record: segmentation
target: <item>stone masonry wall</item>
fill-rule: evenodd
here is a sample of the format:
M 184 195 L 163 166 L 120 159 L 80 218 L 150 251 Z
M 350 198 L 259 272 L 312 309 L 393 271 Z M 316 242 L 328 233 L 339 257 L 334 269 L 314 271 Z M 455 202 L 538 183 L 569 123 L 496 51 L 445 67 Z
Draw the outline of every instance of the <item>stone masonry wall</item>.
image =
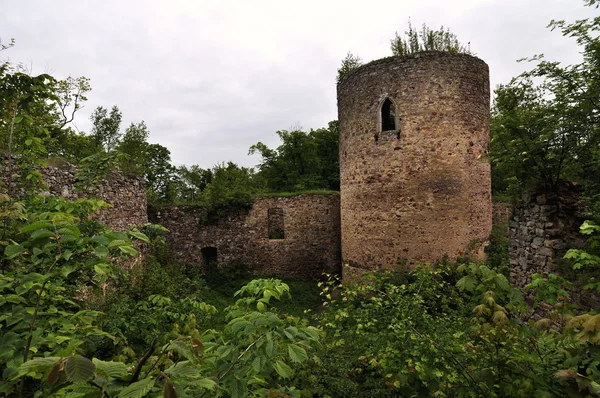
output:
M 184 264 L 191 264 L 203 267 L 206 273 L 207 264 L 202 249 L 217 248 L 217 263 L 221 264 L 241 259 L 245 260 L 251 273 L 255 275 L 271 275 L 296 278 L 316 278 L 323 272 L 331 273 L 340 272 L 340 219 L 338 195 L 299 195 L 290 197 L 262 197 L 255 199 L 253 209 L 246 215 L 228 217 L 214 225 L 200 226 L 200 209 L 187 206 L 177 206 L 160 209 L 151 217 L 151 221 L 162 225 L 170 231 L 168 240 L 173 253 L 174 261 Z M 270 220 L 280 223 L 279 215 L 283 212 L 283 234 L 269 237 L 269 209 L 279 209 L 283 211 L 271 211 L 275 216 Z
M 100 210 L 93 218 L 116 230 L 123 231 L 127 230 L 132 226 L 138 226 L 148 222 L 147 210 L 146 189 L 144 181 L 140 178 L 126 176 L 113 170 L 99 185 L 97 191 L 92 193 L 112 206 L 112 207 Z M 75 188 L 77 168 L 71 165 L 67 165 L 61 168 L 49 167 L 40 170 L 45 181 L 48 186 L 48 194 L 60 196 L 74 200 L 89 197 L 89 194 L 78 192 Z M 2 157 L 0 167 L 0 177 L 5 185 L 11 171 L 6 158 Z
M 561 188 L 558 194 L 548 193 L 527 194 L 523 195 L 523 201 L 514 206 L 512 218 L 509 222 L 509 252 L 511 268 L 511 282 L 518 287 L 525 287 L 531 280 L 530 276 L 536 272 L 545 276 L 556 271 L 555 267 L 556 263 L 570 247 L 581 247 L 586 240 L 579 232 L 579 228 L 585 218 L 583 214 L 584 204 L 579 198 L 579 192 L 572 184 Z
M 431 52 L 405 57 L 392 57 L 372 62 L 354 71 L 338 84 L 338 117 L 340 124 L 340 156 L 342 257 L 345 271 L 354 267 L 356 272 L 379 268 L 391 268 L 404 261 L 410 266 L 424 260 L 433 261 L 447 254 L 451 257 L 466 252 L 473 242 L 485 242 L 491 233 L 492 217 L 490 165 L 486 157 L 489 147 L 490 92 L 488 67 L 482 60 L 468 55 Z M 395 131 L 382 131 L 382 108 L 387 98 L 393 102 L 396 116 Z

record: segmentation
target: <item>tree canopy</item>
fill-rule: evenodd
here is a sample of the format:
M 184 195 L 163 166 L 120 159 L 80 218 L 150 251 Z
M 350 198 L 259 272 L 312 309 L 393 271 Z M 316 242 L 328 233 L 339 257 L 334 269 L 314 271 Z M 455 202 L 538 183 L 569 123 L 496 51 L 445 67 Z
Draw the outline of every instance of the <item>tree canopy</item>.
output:
M 532 69 L 514 78 L 508 84 L 499 86 L 496 90 L 492 110 L 491 139 L 491 156 L 495 191 L 510 190 L 517 191 L 526 186 L 541 185 L 554 190 L 562 179 L 576 180 L 586 185 L 589 192 L 598 192 L 600 172 L 600 100 L 600 39 L 597 34 L 600 29 L 600 18 L 591 18 L 568 23 L 564 21 L 552 21 L 549 26 L 552 30 L 560 30 L 564 36 L 575 38 L 583 56 L 583 62 L 566 66 L 559 62 L 548 61 L 541 55 L 524 60 L 536 64 Z

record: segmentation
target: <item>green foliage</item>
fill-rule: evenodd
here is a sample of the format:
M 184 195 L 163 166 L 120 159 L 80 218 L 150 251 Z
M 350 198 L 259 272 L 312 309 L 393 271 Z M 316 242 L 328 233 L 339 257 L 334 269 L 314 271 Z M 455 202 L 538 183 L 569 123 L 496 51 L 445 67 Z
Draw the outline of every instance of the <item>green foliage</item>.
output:
M 408 25 L 408 31 L 405 31 L 404 37 L 400 35 L 396 32 L 395 36 L 391 41 L 391 48 L 393 56 L 406 56 L 414 53 L 426 51 L 442 51 L 452 53 L 465 53 L 470 54 L 470 50 L 458 40 L 457 36 L 448 29 L 444 29 L 443 25 L 439 30 L 433 30 L 425 25 L 424 23 L 420 32 L 413 27 L 409 18 Z
M 122 119 L 122 113 L 115 104 L 109 113 L 107 109 L 101 106 L 96 108 L 90 117 L 92 124 L 91 134 L 95 143 L 97 148 L 101 149 L 107 152 L 111 152 L 116 149 L 118 143 L 121 137 L 120 126 Z
M 350 51 L 342 61 L 341 65 L 337 72 L 337 76 L 336 81 L 338 83 L 351 73 L 358 68 L 363 65 L 361 58 L 357 55 L 353 55 Z
M 96 195 L 96 190 L 103 180 L 107 178 L 111 170 L 115 168 L 119 160 L 119 154 L 115 152 L 110 153 L 102 152 L 98 152 L 81 160 L 79 170 L 76 176 L 76 180 L 75 185 L 76 189 L 89 195 Z
M 9 265 L 0 274 L 0 288 L 3 298 L 0 302 L 2 316 L 0 320 L 4 333 L 2 354 L 0 365 L 4 373 L 0 388 L 5 392 L 15 390 L 20 377 L 19 366 L 30 358 L 51 355 L 64 352 L 71 352 L 81 345 L 88 336 L 97 335 L 108 336 L 97 327 L 96 322 L 100 312 L 80 309 L 80 305 L 74 297 L 82 286 L 101 284 L 114 272 L 112 259 L 125 255 L 137 255 L 136 250 L 131 247 L 130 237 L 126 234 L 106 230 L 92 236 L 86 236 L 80 228 L 80 219 L 95 211 L 103 205 L 102 201 L 86 200 L 71 202 L 58 198 L 32 197 L 28 201 L 27 211 L 23 214 L 3 253 L 3 263 L 7 260 Z M 82 378 L 82 374 L 66 366 L 70 379 Z
M 206 276 L 208 283 L 213 286 L 221 286 L 235 284 L 241 281 L 248 280 L 250 275 L 247 262 L 243 259 L 236 259 L 238 260 L 220 264 L 217 269 L 213 273 Z
M 125 131 L 125 133 L 117 146 L 117 150 L 127 156 L 122 161 L 120 167 L 124 172 L 139 175 L 143 173 L 143 166 L 145 162 L 147 142 L 149 134 L 147 127 L 144 121 L 137 124 L 132 123 Z
M 509 244 L 510 240 L 508 234 L 508 225 L 504 224 L 492 225 L 492 231 L 490 235 L 489 244 L 485 249 L 487 256 L 486 264 L 491 268 L 503 274 L 508 277 L 510 272 Z
M 196 165 L 189 167 L 182 165 L 177 170 L 177 175 L 179 186 L 179 193 L 178 200 L 184 203 L 196 203 L 201 200 L 202 191 L 212 182 L 212 178 L 213 174 L 211 169 L 203 169 Z
M 584 182 L 590 198 L 595 198 L 600 189 L 597 183 L 600 172 L 599 156 L 598 109 L 597 102 L 600 86 L 600 73 L 597 67 L 600 56 L 600 39 L 596 33 L 600 28 L 600 20 L 593 18 L 569 23 L 562 21 L 551 21 L 550 28 L 562 30 L 562 35 L 575 38 L 584 57 L 581 63 L 565 66 L 559 63 L 545 60 L 542 55 L 531 57 L 528 61 L 538 63 L 533 69 L 520 75 L 507 84 L 498 87 L 492 111 L 492 124 L 491 155 L 495 191 L 511 189 L 515 192 L 532 185 L 541 185 L 555 190 L 561 178 Z
M 174 196 L 173 189 L 175 168 L 171 163 L 171 158 L 170 151 L 165 147 L 159 144 L 147 144 L 145 151 L 145 155 L 143 167 L 144 174 L 149 192 L 149 200 L 156 198 L 160 201 L 172 202 Z
M 197 336 L 177 337 L 163 345 L 156 354 L 152 347 L 134 368 L 118 361 L 89 360 L 82 356 L 57 356 L 27 361 L 20 366 L 12 379 L 23 376 L 40 381 L 40 388 L 45 396 L 60 396 L 70 391 L 75 392 L 85 388 L 88 393 L 94 395 L 141 397 L 161 391 L 167 396 L 205 395 L 210 392 L 210 396 L 244 397 L 253 394 L 263 395 L 272 392 L 282 392 L 298 398 L 301 394 L 297 389 L 280 385 L 296 373 L 295 369 L 311 361 L 309 354 L 318 344 L 320 337 L 317 330 L 296 318 L 283 319 L 272 312 L 265 311 L 270 299 L 277 299 L 288 292 L 287 286 L 276 280 L 255 280 L 235 294 L 241 298 L 231 307 L 227 316 L 230 320 L 222 332 L 207 330 Z M 167 298 L 154 296 L 149 299 L 158 311 L 172 303 Z M 209 305 L 203 310 L 214 311 Z
M 206 210 L 204 223 L 212 223 L 221 219 L 226 216 L 243 214 L 252 208 L 253 200 L 253 194 L 254 188 L 252 182 L 252 170 L 244 167 L 240 167 L 230 161 L 229 163 L 215 166 L 212 171 L 212 179 L 203 192 L 203 204 Z
M 339 190 L 339 149 L 338 145 L 339 129 L 337 121 L 332 121 L 327 128 L 312 130 L 308 133 L 301 131 L 277 131 L 282 143 L 275 151 L 260 142 L 250 147 L 249 154 L 261 154 L 262 161 L 258 168 L 258 172 L 256 176 L 257 182 L 266 192 L 279 192 L 283 191 L 296 192 L 314 189 Z
M 586 243 L 585 247 L 581 249 L 569 249 L 564 257 L 568 261 L 575 273 L 574 278 L 577 285 L 581 286 L 585 289 L 600 293 L 600 282 L 598 279 L 598 273 L 600 265 L 600 227 L 594 221 L 586 220 L 580 227 L 580 232 L 585 235 L 589 236 Z
M 312 393 L 318 396 L 390 397 L 397 396 L 452 396 L 456 397 L 487 396 L 594 396 L 599 381 L 598 374 L 600 317 L 592 314 L 572 316 L 562 280 L 552 277 L 546 280 L 537 277 L 531 287 L 538 299 L 553 302 L 549 317 L 534 324 L 521 321 L 526 307 L 518 290 L 510 287 L 505 276 L 485 266 L 467 263 L 456 266 L 442 262 L 437 268 L 419 267 L 411 271 L 379 276 L 365 276 L 364 283 L 341 286 L 334 280 L 321 283 L 326 309 L 318 318 L 325 332 L 324 351 L 320 354 L 322 365 L 301 381 L 312 386 Z M 557 325 L 556 329 L 548 329 L 549 324 Z

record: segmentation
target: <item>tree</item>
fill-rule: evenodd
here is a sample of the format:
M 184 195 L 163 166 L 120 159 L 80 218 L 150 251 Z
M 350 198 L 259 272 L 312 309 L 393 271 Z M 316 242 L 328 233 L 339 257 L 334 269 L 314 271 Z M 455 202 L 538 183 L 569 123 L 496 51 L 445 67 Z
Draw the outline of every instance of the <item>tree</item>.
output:
M 350 52 L 348 52 L 346 56 L 342 61 L 341 65 L 337 72 L 337 76 L 336 80 L 338 83 L 352 72 L 358 68 L 363 65 L 361 58 L 357 55 L 355 55 Z
M 249 168 L 241 167 L 231 161 L 226 164 L 222 163 L 217 165 L 212 169 L 212 177 L 211 181 L 205 188 L 203 192 L 203 203 L 207 211 L 207 215 L 206 222 L 213 222 L 222 218 L 227 215 L 235 215 L 248 210 L 252 207 L 253 203 L 254 186 L 253 177 L 253 170 Z
M 320 167 L 320 172 L 326 189 L 335 190 L 340 190 L 339 161 L 339 124 L 337 120 L 328 122 L 328 128 L 320 128 L 316 130 L 311 130 L 310 134 L 313 138 L 316 144 L 317 155 L 319 159 Z
M 547 61 L 541 56 L 535 56 L 527 60 L 538 64 L 531 70 L 523 73 L 515 78 L 508 85 L 498 87 L 492 111 L 491 159 L 495 176 L 501 179 L 495 183 L 496 189 L 506 188 L 510 183 L 519 188 L 537 183 L 555 191 L 560 180 L 566 178 L 583 182 L 590 191 L 600 192 L 596 177 L 600 176 L 600 125 L 600 101 L 600 38 L 594 33 L 600 31 L 600 18 L 580 20 L 569 24 L 563 21 L 552 21 L 549 26 L 553 29 L 560 29 L 563 35 L 575 38 L 583 55 L 583 62 L 565 67 L 558 62 Z M 589 0 L 586 5 L 594 5 Z
M 425 25 L 424 23 L 420 32 L 413 27 L 409 18 L 408 25 L 408 31 L 405 30 L 404 37 L 395 32 L 395 36 L 391 41 L 391 48 L 393 56 L 405 56 L 414 53 L 425 51 L 442 51 L 452 53 L 470 53 L 470 49 L 460 42 L 455 34 L 448 29 L 441 26 L 439 30 L 433 30 Z
M 68 124 L 73 122 L 76 112 L 83 107 L 82 103 L 87 101 L 86 93 L 91 90 L 90 79 L 85 77 L 74 78 L 69 77 L 65 80 L 58 81 L 56 89 L 57 97 L 57 106 L 60 112 L 59 117 L 60 121 L 59 129 L 63 128 Z
M 259 153 L 262 159 L 257 176 L 260 185 L 265 189 L 272 192 L 282 191 L 295 192 L 312 189 L 339 189 L 339 182 L 338 127 L 337 120 L 329 123 L 328 128 L 323 128 L 306 132 L 298 130 L 292 131 L 283 130 L 276 132 L 283 143 L 275 150 L 269 148 L 264 144 L 260 142 L 250 147 L 249 154 Z
M 148 145 L 147 141 L 149 134 L 147 127 L 144 121 L 137 124 L 131 123 L 129 127 L 125 130 L 125 133 L 117 146 L 118 151 L 126 155 L 121 162 L 121 169 L 126 172 L 136 174 L 143 174 L 148 150 Z
M 109 152 L 113 151 L 116 147 L 121 136 L 120 127 L 122 119 L 122 114 L 116 105 L 114 105 L 109 114 L 107 109 L 101 106 L 97 107 L 90 117 L 92 124 L 91 134 L 94 138 L 97 147 Z
M 147 186 L 152 198 L 161 201 L 165 200 L 171 202 L 174 200 L 174 192 L 172 192 L 175 176 L 175 168 L 171 163 L 171 155 L 169 150 L 165 147 L 159 144 L 148 144 L 146 148 L 145 159 L 142 167 Z
M 204 190 L 212 181 L 212 170 L 208 169 L 203 169 L 196 165 L 189 167 L 183 165 L 178 167 L 176 172 L 178 179 L 178 199 L 185 203 L 194 203 L 201 199 L 201 194 Z

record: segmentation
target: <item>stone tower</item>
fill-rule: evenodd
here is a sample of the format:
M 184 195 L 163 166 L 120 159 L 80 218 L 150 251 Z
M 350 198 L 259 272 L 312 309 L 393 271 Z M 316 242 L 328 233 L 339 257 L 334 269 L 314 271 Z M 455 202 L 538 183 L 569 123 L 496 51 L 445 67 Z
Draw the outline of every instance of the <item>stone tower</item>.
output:
M 340 81 L 337 87 L 338 112 L 340 134 L 342 260 L 345 274 L 381 268 L 390 268 L 398 264 L 414 265 L 423 260 L 433 261 L 447 254 L 452 258 L 480 247 L 491 232 L 492 218 L 490 165 L 488 160 L 490 105 L 489 72 L 486 62 L 469 55 L 426 51 L 406 57 L 391 57 L 375 61 L 361 67 Z

